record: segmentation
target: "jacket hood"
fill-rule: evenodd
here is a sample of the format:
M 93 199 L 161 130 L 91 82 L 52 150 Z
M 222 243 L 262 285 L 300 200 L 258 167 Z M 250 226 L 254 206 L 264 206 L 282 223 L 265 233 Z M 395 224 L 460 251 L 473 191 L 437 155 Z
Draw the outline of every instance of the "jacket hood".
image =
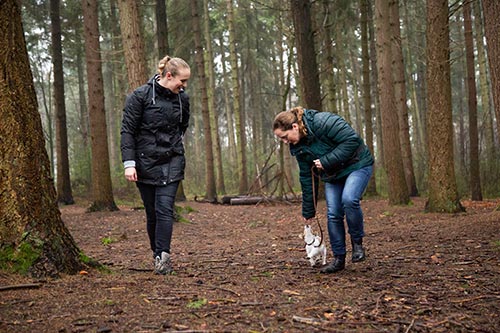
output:
M 156 104 L 156 100 L 157 88 L 159 91 L 157 92 L 164 92 L 169 95 L 176 95 L 169 89 L 164 87 L 157 83 L 159 82 L 160 76 L 159 74 L 155 74 L 148 80 L 147 84 L 152 86 L 152 92 L 153 90 L 152 96 L 152 100 L 153 104 Z

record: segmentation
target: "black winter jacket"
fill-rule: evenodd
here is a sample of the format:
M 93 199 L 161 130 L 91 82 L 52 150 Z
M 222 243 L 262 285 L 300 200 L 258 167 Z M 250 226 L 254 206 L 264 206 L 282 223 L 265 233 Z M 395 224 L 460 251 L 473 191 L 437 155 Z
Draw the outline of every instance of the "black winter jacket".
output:
M 183 136 L 188 126 L 190 111 L 189 96 L 183 92 L 176 94 L 157 83 L 158 75 L 155 75 L 148 83 L 138 88 L 127 96 L 121 127 L 121 147 L 122 161 L 135 161 L 139 182 L 155 185 L 164 185 L 184 179 L 185 159 L 184 155 Z

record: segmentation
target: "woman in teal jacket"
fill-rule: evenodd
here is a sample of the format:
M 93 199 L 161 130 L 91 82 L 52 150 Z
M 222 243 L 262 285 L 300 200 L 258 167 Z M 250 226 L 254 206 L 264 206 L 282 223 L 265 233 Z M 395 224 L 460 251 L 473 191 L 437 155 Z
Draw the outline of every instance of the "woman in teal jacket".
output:
M 345 215 L 352 246 L 352 262 L 359 262 L 365 260 L 365 253 L 362 242 L 364 235 L 363 215 L 360 205 L 360 200 L 365 190 L 373 171 L 373 157 L 361 138 L 343 118 L 333 113 L 305 109 L 301 107 L 296 107 L 290 110 L 279 113 L 274 120 L 273 129 L 275 135 L 285 143 L 289 144 L 291 153 L 298 160 L 300 180 L 302 191 L 302 214 L 306 222 L 314 217 L 316 213 L 315 203 L 317 198 L 319 178 L 325 183 L 325 192 L 327 211 L 328 232 L 334 259 L 331 263 L 321 269 L 322 273 L 332 273 L 343 270 L 345 266 L 346 246 L 346 233 L 344 223 Z

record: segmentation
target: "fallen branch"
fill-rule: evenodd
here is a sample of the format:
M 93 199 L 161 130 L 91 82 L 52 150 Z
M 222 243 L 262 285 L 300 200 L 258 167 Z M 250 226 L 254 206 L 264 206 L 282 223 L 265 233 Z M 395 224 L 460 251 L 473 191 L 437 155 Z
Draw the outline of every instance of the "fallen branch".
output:
M 303 317 L 298 316 L 294 315 L 292 318 L 293 321 L 310 325 L 320 325 L 326 321 L 324 321 L 322 320 L 317 318 Z
M 35 289 L 40 287 L 42 285 L 39 283 L 30 283 L 28 284 L 10 285 L 4 286 L 0 286 L 0 291 L 10 290 L 19 289 Z
M 263 201 L 267 200 L 268 199 L 262 196 L 241 196 L 243 197 L 238 197 L 230 199 L 230 204 L 233 205 L 250 205 L 257 204 Z

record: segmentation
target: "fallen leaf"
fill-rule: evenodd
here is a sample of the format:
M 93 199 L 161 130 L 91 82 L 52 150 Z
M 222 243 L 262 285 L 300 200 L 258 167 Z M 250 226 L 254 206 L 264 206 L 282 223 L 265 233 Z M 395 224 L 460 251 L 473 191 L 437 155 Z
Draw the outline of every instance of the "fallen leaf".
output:
M 335 318 L 335 314 L 331 312 L 325 312 L 324 315 L 325 318 L 330 320 L 334 320 Z

